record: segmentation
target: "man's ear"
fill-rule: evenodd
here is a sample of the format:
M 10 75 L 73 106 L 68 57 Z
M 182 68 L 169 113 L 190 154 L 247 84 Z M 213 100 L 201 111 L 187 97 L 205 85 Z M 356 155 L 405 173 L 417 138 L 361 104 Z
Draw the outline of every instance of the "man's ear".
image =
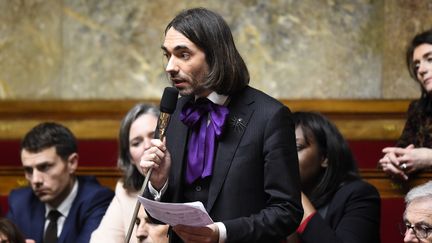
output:
M 328 159 L 329 158 L 325 157 L 322 159 L 321 166 L 323 168 L 327 168 L 328 166 Z
M 67 163 L 68 167 L 69 173 L 74 174 L 77 169 L 78 165 L 78 161 L 79 157 L 77 153 L 71 153 L 73 154 L 69 155 Z

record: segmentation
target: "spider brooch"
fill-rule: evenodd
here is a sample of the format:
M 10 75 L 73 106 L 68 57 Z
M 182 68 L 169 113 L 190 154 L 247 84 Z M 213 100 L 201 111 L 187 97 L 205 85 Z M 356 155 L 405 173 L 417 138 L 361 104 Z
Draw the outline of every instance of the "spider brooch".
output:
M 231 117 L 229 121 L 230 126 L 232 126 L 233 127 L 235 131 L 242 132 L 246 127 L 245 123 L 244 125 L 244 120 L 242 118 L 238 118 L 234 116 L 235 117 Z

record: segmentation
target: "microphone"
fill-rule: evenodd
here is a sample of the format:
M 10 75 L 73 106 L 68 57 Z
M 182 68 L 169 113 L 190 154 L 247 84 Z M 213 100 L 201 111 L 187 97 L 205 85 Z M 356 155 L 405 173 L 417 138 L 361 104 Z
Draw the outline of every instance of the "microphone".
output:
M 166 87 L 163 94 L 160 105 L 160 114 L 154 138 L 163 140 L 164 136 L 165 138 L 166 129 L 168 125 L 170 118 L 171 115 L 174 111 L 176 107 L 178 96 L 178 91 L 176 88 L 172 87 Z
M 179 93 L 177 89 L 173 87 L 166 87 L 163 93 L 160 104 L 160 114 L 154 136 L 155 139 L 161 139 L 165 138 L 166 130 L 168 126 L 170 119 L 171 115 L 175 110 L 177 104 L 178 94 Z M 140 202 L 137 200 L 125 240 L 125 243 L 129 243 L 135 223 L 136 218 L 140 207 Z M 145 176 L 145 179 L 140 190 L 139 195 L 143 195 L 144 191 L 148 184 L 149 179 L 151 175 L 153 167 L 152 169 L 151 167 Z

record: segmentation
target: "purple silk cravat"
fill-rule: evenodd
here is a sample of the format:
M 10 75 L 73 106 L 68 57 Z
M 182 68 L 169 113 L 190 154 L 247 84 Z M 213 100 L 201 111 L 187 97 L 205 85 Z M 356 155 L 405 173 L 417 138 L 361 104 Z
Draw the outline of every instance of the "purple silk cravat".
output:
M 191 128 L 191 135 L 188 144 L 188 152 L 186 174 L 186 179 L 187 183 L 191 184 L 200 177 L 204 178 L 212 174 L 214 158 L 215 140 L 220 137 L 226 119 L 228 114 L 228 108 L 224 106 L 218 105 L 205 98 L 198 98 L 195 103 L 191 102 L 185 104 L 180 115 L 180 120 L 189 127 Z

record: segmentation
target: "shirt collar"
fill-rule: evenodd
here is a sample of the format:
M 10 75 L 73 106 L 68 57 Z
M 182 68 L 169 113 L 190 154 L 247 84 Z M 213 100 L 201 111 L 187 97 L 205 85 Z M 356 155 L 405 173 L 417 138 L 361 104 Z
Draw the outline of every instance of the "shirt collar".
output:
M 68 196 L 66 198 L 56 209 L 58 211 L 63 215 L 61 216 L 67 217 L 72 206 L 72 204 L 77 195 L 78 191 L 78 180 L 76 179 L 72 189 Z M 50 210 L 55 209 L 46 204 L 45 205 L 45 210 L 46 208 L 45 217 L 47 217 Z
M 213 102 L 214 103 L 218 105 L 225 105 L 228 99 L 228 96 L 219 94 L 214 91 L 212 91 L 206 98 Z M 198 98 L 197 96 L 196 99 Z

